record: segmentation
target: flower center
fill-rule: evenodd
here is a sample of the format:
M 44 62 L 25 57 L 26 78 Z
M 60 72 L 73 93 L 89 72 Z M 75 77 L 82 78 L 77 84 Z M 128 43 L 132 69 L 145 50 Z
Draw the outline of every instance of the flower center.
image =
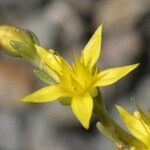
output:
M 85 92 L 90 92 L 93 84 L 95 80 L 95 74 L 93 74 L 93 69 L 90 68 L 82 63 L 80 59 L 76 58 L 75 61 L 75 63 L 71 66 L 66 66 L 62 68 L 62 74 L 60 78 L 60 83 L 61 87 L 67 91 L 65 92 L 68 92 L 72 94 L 73 95 L 81 95 L 87 93 Z

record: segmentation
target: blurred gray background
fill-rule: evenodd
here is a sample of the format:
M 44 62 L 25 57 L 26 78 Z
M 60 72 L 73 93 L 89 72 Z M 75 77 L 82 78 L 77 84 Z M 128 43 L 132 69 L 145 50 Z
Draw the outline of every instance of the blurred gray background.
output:
M 114 85 L 107 87 L 101 89 L 111 115 L 120 123 L 121 123 L 114 104 L 119 104 L 125 106 L 130 110 L 134 110 L 134 106 L 129 98 L 133 97 L 144 109 L 150 107 L 150 51 L 150 0 L 0 0 L 0 24 L 9 24 L 14 25 L 32 30 L 38 37 L 43 47 L 57 49 L 59 53 L 71 61 L 73 49 L 81 51 L 84 46 L 97 27 L 103 22 L 104 28 L 101 60 L 99 62 L 102 69 L 140 62 L 140 65 L 138 69 Z M 0 150 L 95 150 L 114 149 L 113 144 L 100 134 L 96 129 L 95 124 L 97 120 L 93 117 L 90 130 L 83 129 L 72 113 L 69 107 L 64 107 L 57 101 L 50 104 L 26 104 L 16 101 L 18 99 L 38 89 L 44 85 L 33 76 L 32 67 L 20 59 L 9 57 L 0 50 Z

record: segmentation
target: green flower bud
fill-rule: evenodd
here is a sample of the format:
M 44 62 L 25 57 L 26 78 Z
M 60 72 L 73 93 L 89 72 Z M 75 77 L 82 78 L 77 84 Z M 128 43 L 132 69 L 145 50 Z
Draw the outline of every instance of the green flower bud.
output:
M 23 57 L 27 58 L 34 59 L 34 58 L 36 54 L 36 50 L 34 46 L 34 44 L 39 44 L 39 42 L 36 36 L 31 31 L 19 28 L 17 28 L 13 26 L 9 26 L 3 25 L 4 26 L 0 26 L 0 45 L 3 50 L 9 55 L 19 57 Z

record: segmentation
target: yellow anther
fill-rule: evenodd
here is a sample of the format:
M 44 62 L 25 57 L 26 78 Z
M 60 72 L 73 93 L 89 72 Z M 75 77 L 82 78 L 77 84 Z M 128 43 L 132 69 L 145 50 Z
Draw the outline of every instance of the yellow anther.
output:
M 51 49 L 48 50 L 48 51 L 53 54 L 55 54 L 55 51 Z
M 134 114 L 134 115 L 137 119 L 141 119 L 141 115 L 139 111 L 135 111 Z

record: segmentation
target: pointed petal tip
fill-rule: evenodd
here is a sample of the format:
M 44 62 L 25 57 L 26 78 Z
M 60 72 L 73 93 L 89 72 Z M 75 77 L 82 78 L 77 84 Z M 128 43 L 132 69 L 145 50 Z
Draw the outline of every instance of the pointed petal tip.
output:
M 121 106 L 117 105 L 114 106 L 116 107 L 118 111 L 121 116 L 122 120 L 124 117 L 123 117 L 125 114 L 129 114 L 126 109 Z
M 102 29 L 104 25 L 102 24 L 100 24 L 98 28 L 101 29 Z
M 121 110 L 122 107 L 118 105 L 115 105 L 115 106 L 119 112 L 120 109 Z
M 26 96 L 22 98 L 17 100 L 19 102 L 24 102 L 25 103 L 30 102 L 26 97 Z
M 141 63 L 135 63 L 137 64 L 133 64 L 134 68 L 138 67 L 140 64 Z
M 86 123 L 88 124 L 82 124 L 85 129 L 88 130 L 90 127 L 90 123 Z
M 95 85 L 96 86 L 105 86 L 110 85 L 116 82 L 128 74 L 139 66 L 139 63 L 135 64 L 129 65 L 118 67 L 107 69 L 98 73 L 97 76 L 97 81 Z
M 116 104 L 115 106 L 117 109 L 119 105 Z
M 131 71 L 137 68 L 140 64 L 138 63 L 130 65 L 129 64 L 130 71 Z
M 72 110 L 74 114 L 78 120 L 82 125 L 85 129 L 89 129 L 90 125 L 90 120 L 92 116 L 93 104 L 93 100 L 91 96 L 89 95 L 85 96 L 79 97 L 74 97 L 72 100 L 71 104 Z
M 103 24 L 101 24 L 97 29 L 97 31 L 100 35 L 102 32 L 103 28 Z

